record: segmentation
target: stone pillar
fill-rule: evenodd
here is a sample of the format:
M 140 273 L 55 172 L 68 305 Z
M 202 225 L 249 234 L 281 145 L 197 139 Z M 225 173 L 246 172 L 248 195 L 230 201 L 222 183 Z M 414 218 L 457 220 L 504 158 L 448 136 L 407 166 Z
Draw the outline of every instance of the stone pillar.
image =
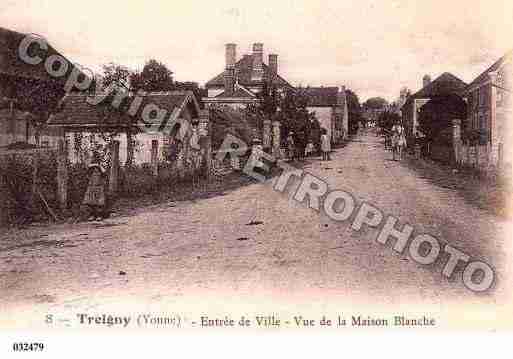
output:
M 159 176 L 158 175 L 158 149 L 159 145 L 158 140 L 152 140 L 151 145 L 151 163 L 152 175 L 155 177 Z
M 473 163 L 471 157 L 471 147 L 472 147 L 470 143 L 468 143 L 467 148 L 467 163 L 469 166 L 473 166 Z
M 267 119 L 263 121 L 263 126 L 262 143 L 264 151 L 268 151 L 271 150 L 272 146 L 272 140 L 271 125 L 271 121 Z
M 200 110 L 199 118 L 199 131 L 200 141 L 204 155 L 204 175 L 208 181 L 211 174 L 212 160 L 212 150 L 211 135 L 212 131 L 209 117 L 210 113 L 209 110 Z
M 274 121 L 272 124 L 272 152 L 271 152 L 275 159 L 280 159 L 281 157 L 280 149 L 281 141 L 281 130 L 280 132 L 281 123 L 278 121 Z
M 109 195 L 114 197 L 117 193 L 118 189 L 119 175 L 119 151 L 120 145 L 119 141 L 115 140 L 111 142 L 110 151 L 111 164 L 110 168 L 109 181 Z
M 62 139 L 58 141 L 57 164 L 57 194 L 60 208 L 63 213 L 67 210 L 68 174 L 68 160 L 67 148 L 64 140 Z
M 4 182 L 4 177 L 0 175 L 0 198 L 3 198 L 0 202 L 0 228 L 8 223 L 8 210 L 7 201 L 6 199 L 8 198 L 7 189 Z M 0 161 L 2 161 L 3 157 L 0 157 Z M 1 165 L 2 167 L 2 163 L 0 163 L 0 167 Z M 0 168 L 1 171 L 1 167 Z
M 452 122 L 452 128 L 453 146 L 455 162 L 458 164 L 462 163 L 461 162 L 461 157 L 460 153 L 461 149 L 461 120 L 459 119 L 453 119 Z

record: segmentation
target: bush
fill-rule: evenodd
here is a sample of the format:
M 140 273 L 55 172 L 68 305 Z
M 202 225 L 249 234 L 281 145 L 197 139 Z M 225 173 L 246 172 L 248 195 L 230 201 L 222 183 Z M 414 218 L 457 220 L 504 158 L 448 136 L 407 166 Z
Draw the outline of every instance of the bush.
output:
M 156 184 L 155 179 L 152 174 L 151 168 L 149 164 L 141 164 L 143 165 L 120 168 L 120 178 L 119 195 L 123 197 L 134 198 L 153 192 Z
M 448 127 L 441 130 L 437 133 L 432 142 L 438 145 L 447 146 L 452 146 L 453 142 L 453 131 L 452 127 Z
M 0 172 L 4 186 L 4 191 L 2 200 L 7 204 L 8 218 L 8 222 L 12 224 L 17 223 L 24 223 L 36 220 L 45 220 L 50 217 L 45 206 L 42 202 L 39 195 L 41 193 L 52 210 L 58 209 L 56 176 L 57 174 L 57 164 L 56 157 L 54 152 L 41 152 L 37 154 L 38 160 L 38 168 L 36 182 L 38 193 L 33 193 L 34 153 L 25 153 L 21 152 L 17 154 L 0 157 Z
M 249 146 L 251 142 L 255 128 L 249 122 L 241 111 L 235 110 L 228 107 L 224 107 L 222 108 L 212 110 L 211 114 L 212 128 L 212 149 L 215 151 L 219 149 L 227 134 L 230 134 L 245 142 Z
M 87 188 L 88 182 L 88 168 L 85 164 L 81 163 L 76 163 L 68 167 L 68 208 L 72 208 L 75 213 L 80 206 L 82 202 Z

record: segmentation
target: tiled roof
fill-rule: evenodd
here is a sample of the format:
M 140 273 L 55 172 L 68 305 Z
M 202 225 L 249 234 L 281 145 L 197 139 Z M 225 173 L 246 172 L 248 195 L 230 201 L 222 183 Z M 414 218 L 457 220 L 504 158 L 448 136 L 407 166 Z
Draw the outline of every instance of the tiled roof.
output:
M 253 55 L 244 55 L 235 65 L 235 69 L 237 78 L 239 83 L 244 86 L 260 84 L 262 81 L 256 81 L 252 79 Z M 224 86 L 224 72 L 222 72 L 206 83 L 205 87 L 220 86 Z M 275 79 L 275 84 L 279 86 L 285 86 L 292 87 L 288 82 L 279 75 L 277 75 Z M 270 70 L 268 66 L 263 62 L 264 79 L 269 79 L 270 74 Z
M 493 72 L 499 69 L 506 60 L 511 58 L 512 56 L 513 58 L 513 49 L 506 54 L 494 63 L 487 69 L 477 77 L 468 85 L 467 90 L 474 86 L 475 85 L 480 83 L 487 79 L 490 72 Z
M 64 83 L 68 76 L 63 76 L 59 78 L 52 77 L 47 72 L 44 65 L 44 61 L 37 65 L 28 64 L 21 59 L 18 53 L 18 49 L 21 42 L 25 37 L 25 34 L 20 33 L 0 27 L 0 74 L 6 74 L 12 76 L 35 79 L 46 81 L 58 81 Z M 42 59 L 46 59 L 48 56 L 55 55 L 63 56 L 48 44 L 48 50 L 43 50 L 36 45 L 29 48 L 29 53 L 32 55 L 39 55 Z M 67 73 L 71 73 L 73 67 L 70 66 Z M 70 61 L 66 59 L 69 65 L 73 64 Z
M 240 87 L 237 87 L 237 88 L 234 92 L 230 94 L 225 91 L 214 97 L 217 98 L 256 98 L 256 96 L 252 94 L 249 90 L 244 89 Z
M 337 105 L 338 87 L 308 87 L 303 90 L 305 94 L 308 98 L 308 106 L 313 107 L 329 107 Z
M 447 72 L 445 72 L 427 85 L 411 96 L 407 98 L 406 104 L 411 103 L 414 99 L 429 98 L 446 95 L 455 94 L 461 95 L 465 89 L 467 84 L 457 77 Z
M 136 119 L 131 117 L 127 114 L 122 114 L 112 111 L 111 102 L 106 97 L 106 95 L 94 95 L 94 103 L 101 103 L 97 105 L 93 105 L 87 102 L 89 96 L 85 95 L 67 95 L 63 100 L 59 107 L 60 111 L 52 116 L 47 124 L 51 125 L 69 127 L 89 126 L 92 127 L 126 127 L 129 122 L 135 123 Z M 143 109 L 146 104 L 154 104 L 167 111 L 166 118 L 170 116 L 176 108 L 182 107 L 187 99 L 193 99 L 192 91 L 175 91 L 174 92 L 152 93 L 147 94 L 144 99 L 139 109 Z

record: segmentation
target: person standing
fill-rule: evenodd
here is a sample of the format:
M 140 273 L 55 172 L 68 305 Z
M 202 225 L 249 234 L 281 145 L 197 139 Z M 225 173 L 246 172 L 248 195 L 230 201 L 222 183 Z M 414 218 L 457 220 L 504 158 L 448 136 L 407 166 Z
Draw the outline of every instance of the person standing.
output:
M 313 143 L 310 141 L 309 141 L 305 149 L 305 156 L 310 156 L 314 151 L 315 150 L 314 147 Z
M 406 143 L 405 132 L 403 127 L 398 120 L 397 120 L 391 130 L 392 134 L 392 141 L 393 157 L 394 161 L 395 159 L 396 152 L 398 154 L 400 161 L 402 158 L 402 152 L 405 147 L 406 147 Z
M 94 162 L 88 167 L 89 182 L 83 200 L 83 205 L 87 206 L 89 210 L 89 220 L 102 220 L 105 215 L 106 200 L 105 189 L 105 172 L 99 163 Z
M 327 161 L 331 160 L 329 154 L 331 149 L 331 145 L 329 137 L 326 130 L 324 129 L 322 130 L 321 141 L 322 160 Z
M 295 145 L 294 136 L 293 138 L 294 133 L 291 131 L 288 135 L 286 142 L 287 142 L 287 146 L 288 156 L 290 161 L 293 161 L 295 157 Z

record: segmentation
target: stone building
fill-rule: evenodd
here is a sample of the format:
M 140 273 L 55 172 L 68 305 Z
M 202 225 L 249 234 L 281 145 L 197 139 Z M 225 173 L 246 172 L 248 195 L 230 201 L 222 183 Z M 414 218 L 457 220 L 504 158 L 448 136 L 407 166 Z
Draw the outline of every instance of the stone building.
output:
M 481 140 L 481 145 L 486 144 L 489 148 L 488 154 L 490 163 L 496 164 L 499 162 L 503 162 L 511 166 L 512 161 L 511 154 L 511 143 L 513 143 L 512 108 L 512 97 L 511 92 L 512 88 L 511 75 L 513 71 L 512 61 L 513 51 L 511 51 L 499 59 L 470 83 L 466 88 L 464 94 L 467 99 L 468 104 L 467 109 L 468 113 L 465 131 L 469 132 L 473 131 L 480 134 Z
M 345 88 L 343 85 L 340 89 L 337 87 L 308 87 L 303 89 L 308 101 L 307 110 L 314 113 L 320 124 L 321 128 L 325 128 L 332 143 L 336 143 L 347 137 L 348 131 L 348 111 Z
M 134 147 L 134 164 L 150 163 L 153 141 L 157 141 L 158 147 L 157 157 L 159 161 L 164 160 L 166 148 L 171 145 L 175 138 L 180 138 L 181 146 L 185 156 L 187 155 L 188 141 L 194 131 L 200 132 L 200 108 L 192 91 L 172 91 L 170 92 L 156 92 L 146 94 L 142 103 L 141 108 L 148 104 L 154 105 L 166 112 L 166 122 L 161 124 L 158 128 L 143 130 L 140 123 L 136 123 L 135 117 L 127 120 L 128 115 L 121 115 L 108 109 L 111 104 L 106 101 L 102 102 L 100 97 L 105 95 L 94 95 L 93 101 L 88 101 L 88 96 L 80 94 L 67 95 L 63 100 L 58 112 L 51 117 L 48 123 L 50 127 L 60 129 L 68 145 L 71 162 L 89 161 L 90 151 L 93 146 L 102 142 L 102 134 L 116 134 L 113 139 L 120 141 L 120 163 L 125 164 L 127 157 L 128 138 L 125 134 L 129 131 L 134 134 L 136 133 Z M 80 148 L 86 148 L 86 158 L 81 157 L 85 155 L 77 149 L 77 139 Z M 191 126 L 174 126 L 183 123 L 191 124 Z M 171 128 L 166 128 L 168 124 L 173 124 Z M 96 106 L 90 103 L 98 103 Z M 176 131 L 180 131 L 179 136 Z
M 19 54 L 20 45 L 27 35 L 0 27 L 0 149 L 4 148 L 15 143 L 26 143 L 43 146 L 56 146 L 59 133 L 44 126 L 44 122 L 48 118 L 52 103 L 57 104 L 64 94 L 64 87 L 67 76 L 59 78 L 50 76 L 45 67 L 44 61 L 36 65 L 29 64 L 23 61 Z M 38 49 L 34 45 L 27 50 L 31 56 L 38 56 L 43 59 L 52 56 L 58 56 L 71 65 L 70 61 L 65 58 L 52 47 L 48 45 L 46 50 Z M 75 67 L 69 66 L 69 73 Z
M 418 91 L 407 98 L 401 109 L 403 123 L 406 131 L 408 145 L 411 144 L 416 133 L 422 134 L 418 127 L 418 114 L 422 106 L 437 96 L 454 95 L 462 96 L 467 85 L 467 84 L 457 77 L 450 73 L 446 72 L 431 82 L 429 75 L 424 75 L 422 85 L 424 86 Z
M 259 43 L 253 44 L 253 50 L 252 54 L 246 54 L 241 58 L 237 60 L 237 45 L 230 43 L 225 46 L 225 70 L 207 82 L 205 86 L 208 92 L 208 96 L 202 99 L 206 105 L 227 105 L 234 108 L 244 107 L 248 104 L 259 102 L 258 93 L 261 92 L 266 83 L 271 84 L 276 87 L 278 91 L 283 91 L 288 88 L 293 88 L 284 78 L 279 75 L 278 68 L 278 55 L 269 53 L 267 65 L 263 59 L 264 55 L 263 44 Z

